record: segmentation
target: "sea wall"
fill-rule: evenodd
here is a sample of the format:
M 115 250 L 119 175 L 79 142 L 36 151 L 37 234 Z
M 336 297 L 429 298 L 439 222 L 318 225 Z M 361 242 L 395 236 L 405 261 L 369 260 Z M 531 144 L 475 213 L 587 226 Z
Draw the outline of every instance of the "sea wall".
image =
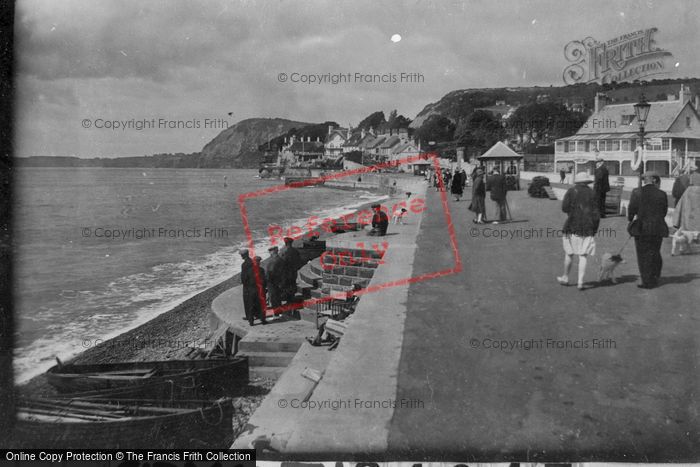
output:
M 419 192 L 424 181 L 423 178 L 410 175 L 400 174 L 385 174 L 363 173 L 355 175 L 325 181 L 325 186 L 338 189 L 359 190 L 378 192 L 391 195 L 406 192 L 416 193 Z

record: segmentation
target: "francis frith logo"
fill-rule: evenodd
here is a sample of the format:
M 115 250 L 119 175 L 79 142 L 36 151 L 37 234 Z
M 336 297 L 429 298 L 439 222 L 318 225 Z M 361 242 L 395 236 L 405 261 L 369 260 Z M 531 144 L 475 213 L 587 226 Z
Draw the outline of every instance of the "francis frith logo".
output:
M 565 58 L 572 63 L 566 67 L 563 73 L 563 79 L 566 84 L 587 83 L 596 82 L 600 84 L 615 82 L 627 82 L 652 76 L 669 74 L 671 69 L 670 62 L 673 57 L 671 53 L 657 46 L 655 35 L 659 30 L 656 28 L 650 28 L 622 35 L 604 42 L 600 42 L 590 37 L 580 40 L 570 41 L 564 49 Z

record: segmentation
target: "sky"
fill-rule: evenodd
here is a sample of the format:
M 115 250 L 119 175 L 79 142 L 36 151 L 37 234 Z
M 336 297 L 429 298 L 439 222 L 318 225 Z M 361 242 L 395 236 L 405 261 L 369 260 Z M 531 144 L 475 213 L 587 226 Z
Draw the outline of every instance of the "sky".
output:
M 696 0 L 507 1 L 503 0 L 352 0 L 17 0 L 15 24 L 16 65 L 15 154 L 22 157 L 35 155 L 93 157 L 112 157 L 198 151 L 227 126 L 252 117 L 278 117 L 314 123 L 333 120 L 343 125 L 355 124 L 375 110 L 395 110 L 410 118 L 450 91 L 469 88 L 563 85 L 562 71 L 568 64 L 562 51 L 568 42 L 590 36 L 602 41 L 641 29 L 657 26 L 656 45 L 671 52 L 677 64 L 674 77 L 700 77 L 700 15 Z M 345 82 L 303 83 L 302 77 L 327 73 L 351 75 Z M 356 82 L 356 73 L 395 76 L 396 82 Z

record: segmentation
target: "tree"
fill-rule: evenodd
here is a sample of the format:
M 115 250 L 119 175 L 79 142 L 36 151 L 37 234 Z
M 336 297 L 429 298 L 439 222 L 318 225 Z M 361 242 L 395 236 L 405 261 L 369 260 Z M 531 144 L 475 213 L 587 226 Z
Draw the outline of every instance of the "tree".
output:
M 407 118 L 402 115 L 398 115 L 397 110 L 395 109 L 390 112 L 389 117 L 387 121 L 387 125 L 389 129 L 393 129 L 406 128 L 411 122 L 411 120 Z
M 523 141 L 529 142 L 533 141 L 537 144 L 549 144 L 556 139 L 572 135 L 585 123 L 587 117 L 584 113 L 568 111 L 563 104 L 548 102 L 544 103 L 531 103 L 518 108 L 508 120 L 507 125 L 509 133 L 513 136 L 520 136 Z
M 476 110 L 465 119 L 460 122 L 455 132 L 455 138 L 460 145 L 464 145 L 472 148 L 485 149 L 490 147 L 497 142 L 505 138 L 506 133 L 500 119 L 496 117 L 490 112 L 482 110 Z
M 440 142 L 450 141 L 453 139 L 455 130 L 455 125 L 452 121 L 445 117 L 440 115 L 432 115 L 416 130 L 416 134 L 419 140 L 424 144 L 431 142 L 439 143 Z
M 383 111 L 378 111 L 371 114 L 365 118 L 359 123 L 358 128 L 368 130 L 371 128 L 378 129 L 382 125 L 386 123 L 385 115 Z

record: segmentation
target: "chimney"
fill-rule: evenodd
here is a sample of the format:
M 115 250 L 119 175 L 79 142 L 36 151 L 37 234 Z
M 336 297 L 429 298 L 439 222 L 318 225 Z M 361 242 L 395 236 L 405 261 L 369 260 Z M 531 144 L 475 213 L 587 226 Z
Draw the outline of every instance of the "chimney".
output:
M 695 104 L 694 106 L 696 111 L 700 111 L 700 94 L 696 94 L 695 97 Z
M 328 128 L 328 132 L 329 136 L 331 134 L 333 129 L 333 125 L 329 125 Z
M 682 105 L 683 105 L 690 101 L 691 95 L 690 89 L 688 85 L 684 84 L 681 84 L 681 88 L 679 94 L 679 99 Z
M 361 130 L 361 139 L 364 139 L 366 135 L 366 131 L 363 127 Z
M 667 101 L 675 101 L 676 99 L 675 94 L 671 93 L 668 93 L 667 96 Z M 679 101 L 680 99 L 681 96 L 679 96 Z
M 311 137 L 309 136 L 307 136 L 307 142 L 311 142 Z
M 317 136 L 316 141 L 316 142 L 320 142 L 320 137 Z
M 597 92 L 594 99 L 594 113 L 598 113 L 602 108 L 606 106 L 607 102 L 607 96 L 605 93 Z

